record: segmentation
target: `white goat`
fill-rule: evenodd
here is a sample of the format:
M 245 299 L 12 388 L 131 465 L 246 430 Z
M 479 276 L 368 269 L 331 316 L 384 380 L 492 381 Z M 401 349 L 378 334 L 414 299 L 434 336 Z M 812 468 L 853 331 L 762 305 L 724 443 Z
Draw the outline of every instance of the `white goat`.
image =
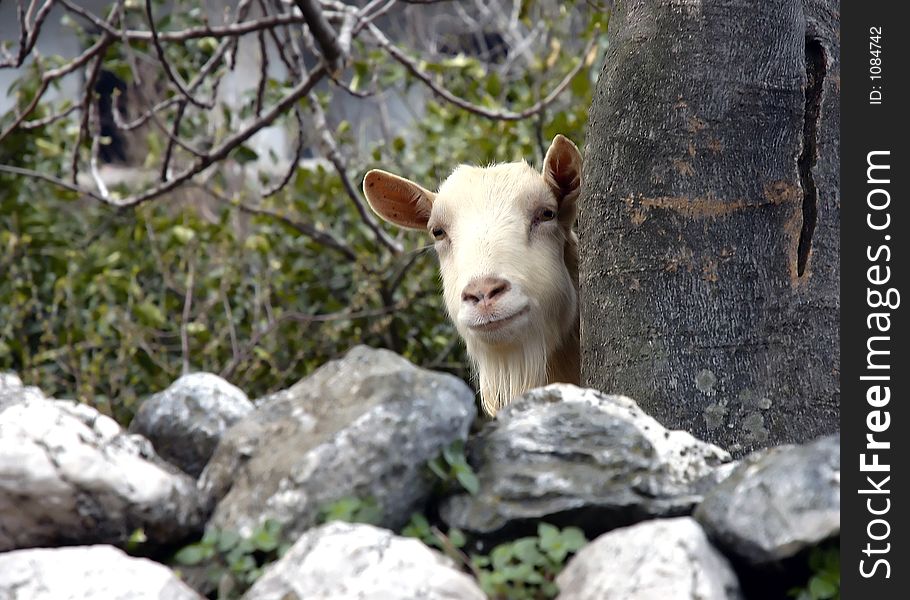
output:
M 573 230 L 581 181 L 582 158 L 576 146 L 562 135 L 557 135 L 549 148 L 540 174 L 524 161 L 483 167 L 459 165 L 434 193 L 408 180 L 377 169 L 368 172 L 362 188 L 373 210 L 385 220 L 406 228 L 428 230 L 434 238 L 441 268 L 445 305 L 463 340 L 478 376 L 483 408 L 492 416 L 518 394 L 551 382 L 579 383 L 580 371 L 577 238 Z

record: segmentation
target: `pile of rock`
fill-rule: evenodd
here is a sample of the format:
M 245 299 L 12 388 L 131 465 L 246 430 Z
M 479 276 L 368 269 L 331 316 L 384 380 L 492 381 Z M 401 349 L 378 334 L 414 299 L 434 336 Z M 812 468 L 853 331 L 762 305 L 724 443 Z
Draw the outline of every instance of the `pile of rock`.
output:
M 414 539 L 393 534 L 416 512 L 427 509 L 483 547 L 525 535 L 541 521 L 581 527 L 593 541 L 576 554 L 557 579 L 561 599 L 729 598 L 763 597 L 755 582 L 771 569 L 779 576 L 810 548 L 839 533 L 839 438 L 830 436 L 803 446 L 785 446 L 761 451 L 735 463 L 724 450 L 679 431 L 668 431 L 627 398 L 561 384 L 531 391 L 469 437 L 476 416 L 473 391 L 453 376 L 421 370 L 391 352 L 358 347 L 285 391 L 251 402 L 242 391 L 210 373 L 189 374 L 144 402 L 128 431 L 87 406 L 47 397 L 12 374 L 0 375 L 0 598 L 27 599 L 203 598 L 166 566 L 121 552 L 137 529 L 145 532 L 145 552 L 165 557 L 209 528 L 248 534 L 268 520 L 278 524 L 282 538 L 294 544 L 244 595 L 247 600 L 290 598 L 469 599 L 485 597 L 476 581 L 451 560 Z M 439 497 L 426 464 L 457 440 L 467 440 L 466 452 L 479 480 L 479 493 Z M 319 511 L 337 500 L 354 497 L 374 501 L 378 526 L 341 523 L 319 524 Z

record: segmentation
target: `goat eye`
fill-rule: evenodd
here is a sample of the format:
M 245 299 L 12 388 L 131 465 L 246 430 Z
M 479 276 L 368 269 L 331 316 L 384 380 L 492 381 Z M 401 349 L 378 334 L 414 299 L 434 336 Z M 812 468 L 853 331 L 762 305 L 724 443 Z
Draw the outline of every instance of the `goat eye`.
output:
M 441 240 L 445 238 L 446 234 L 445 230 L 441 227 L 435 227 L 430 231 L 436 240 Z
M 535 213 L 532 223 L 532 227 L 535 227 L 541 223 L 554 220 L 557 216 L 556 211 L 548 208 L 540 209 Z

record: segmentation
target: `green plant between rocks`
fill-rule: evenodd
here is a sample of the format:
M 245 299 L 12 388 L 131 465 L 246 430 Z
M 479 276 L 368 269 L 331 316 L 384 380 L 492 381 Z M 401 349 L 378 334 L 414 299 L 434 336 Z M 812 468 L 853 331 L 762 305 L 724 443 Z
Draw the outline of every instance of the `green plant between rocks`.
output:
M 426 463 L 431 472 L 438 477 L 445 491 L 450 491 L 458 485 L 473 496 L 478 493 L 480 484 L 476 474 L 465 457 L 464 441 L 459 438 L 443 449 L 439 456 Z
M 583 531 L 576 527 L 559 528 L 551 524 L 543 522 L 538 525 L 537 535 L 525 537 L 497 545 L 487 554 L 466 554 L 464 550 L 468 540 L 464 532 L 457 528 L 451 528 L 444 534 L 439 528 L 432 526 L 424 515 L 415 513 L 406 527 L 402 529 L 401 534 L 419 539 L 427 545 L 439 549 L 476 578 L 484 592 L 493 600 L 544 600 L 556 597 L 558 590 L 554 580 L 566 563 L 569 557 L 588 543 Z
M 381 521 L 382 512 L 377 502 L 372 498 L 361 499 L 354 497 L 344 497 L 323 507 L 319 511 L 318 522 L 322 524 L 337 521 L 352 523 L 360 523 L 376 525 Z
M 174 554 L 172 563 L 178 566 L 190 567 L 204 570 L 206 580 L 215 590 L 217 600 L 232 600 L 241 596 L 261 575 L 266 566 L 279 559 L 291 545 L 280 538 L 280 525 L 272 520 L 266 520 L 248 536 L 243 536 L 234 531 L 211 528 L 207 530 L 200 541 L 187 545 Z
M 789 589 L 789 596 L 797 600 L 840 600 L 840 556 L 839 545 L 823 545 L 812 549 L 808 558 L 811 575 L 805 586 Z

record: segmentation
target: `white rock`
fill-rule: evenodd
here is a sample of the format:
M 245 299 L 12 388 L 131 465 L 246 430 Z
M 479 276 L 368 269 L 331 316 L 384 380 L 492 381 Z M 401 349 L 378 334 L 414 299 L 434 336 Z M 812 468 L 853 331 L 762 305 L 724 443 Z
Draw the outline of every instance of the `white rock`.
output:
M 211 373 L 197 372 L 182 376 L 164 390 L 144 400 L 130 426 L 130 431 L 141 434 L 152 442 L 158 455 L 194 477 L 198 477 L 213 453 L 223 433 L 232 425 L 254 410 L 254 406 L 243 391 L 220 377 Z
M 733 571 L 726 559 L 711 545 L 698 523 L 689 517 L 650 521 L 613 531 L 599 537 L 580 551 L 557 577 L 557 584 L 560 590 L 558 600 L 733 600 L 741 597 L 739 584 Z
M 491 534 L 511 524 L 522 527 L 546 517 L 579 518 L 576 523 L 595 534 L 651 517 L 687 515 L 702 498 L 707 484 L 718 480 L 716 469 L 731 459 L 727 451 L 695 438 L 687 432 L 668 430 L 638 407 L 632 399 L 565 384 L 555 384 L 529 391 L 506 407 L 468 443 L 467 449 L 481 484 L 477 495 L 462 494 L 449 498 L 442 506 L 441 517 L 451 526 L 481 534 Z
M 484 600 L 484 594 L 470 577 L 456 569 L 452 561 L 415 539 L 396 536 L 390 531 L 369 525 L 335 522 L 307 531 L 278 562 L 271 566 L 246 594 L 243 600 L 283 600 L 290 598 L 330 600 Z
M 726 479 L 707 494 L 694 515 L 715 542 L 729 554 L 737 556 L 753 564 L 763 564 L 784 560 L 829 538 L 837 536 L 840 530 L 840 435 L 831 435 L 800 446 L 787 445 L 756 452 L 743 459 L 740 464 Z
M 476 412 L 473 394 L 464 382 L 450 375 L 421 369 L 391 351 L 355 346 L 343 358 L 328 362 L 305 379 L 258 402 L 258 408 L 226 432 L 198 482 L 205 495 L 219 501 L 207 526 L 249 533 L 268 518 L 280 524 L 283 538 L 294 539 L 318 523 L 320 511 L 339 499 L 350 497 L 374 500 L 380 514 L 377 524 L 396 530 L 404 525 L 414 511 L 420 509 L 436 483 L 425 464 L 457 439 L 465 439 Z
M 147 559 L 131 557 L 113 546 L 97 546 L 18 550 L 0 554 L 0 597 L 4 600 L 203 600 L 200 596 L 180 580 L 168 568 Z
M 29 547 L 79 543 L 121 543 L 138 527 L 144 528 L 150 541 L 163 543 L 177 540 L 201 525 L 202 513 L 195 484 L 190 478 L 156 458 L 146 440 L 124 433 L 115 422 L 89 407 L 68 401 L 37 398 L 29 398 L 0 411 L 0 551 Z

